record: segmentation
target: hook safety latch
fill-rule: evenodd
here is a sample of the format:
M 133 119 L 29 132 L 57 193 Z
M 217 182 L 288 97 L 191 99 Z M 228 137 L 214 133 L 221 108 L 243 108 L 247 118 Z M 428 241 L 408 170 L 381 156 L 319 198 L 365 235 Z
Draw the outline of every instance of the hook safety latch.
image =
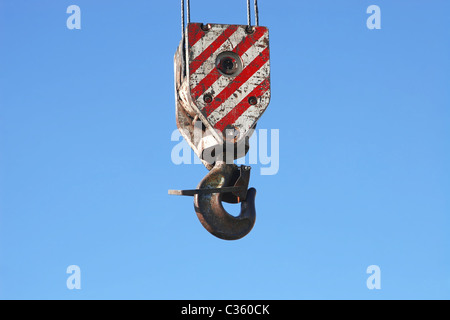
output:
M 239 203 L 246 200 L 248 187 L 250 178 L 251 167 L 247 166 L 236 167 L 237 166 L 232 165 L 237 168 L 233 168 L 233 173 L 231 179 L 233 186 L 216 188 L 211 187 L 199 189 L 187 190 L 169 190 L 168 195 L 187 196 L 191 196 L 212 194 L 219 193 L 223 194 L 223 198 L 222 201 L 229 203 Z

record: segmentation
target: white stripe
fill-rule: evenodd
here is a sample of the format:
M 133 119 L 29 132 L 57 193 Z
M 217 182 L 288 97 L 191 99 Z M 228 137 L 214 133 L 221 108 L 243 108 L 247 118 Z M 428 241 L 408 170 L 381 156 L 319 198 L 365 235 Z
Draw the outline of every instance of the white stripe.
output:
M 208 118 L 208 122 L 213 126 L 229 113 L 233 109 L 245 98 L 258 86 L 269 76 L 270 64 L 268 60 L 257 72 L 240 87 L 240 90 L 238 90 L 233 94 L 216 109 L 212 112 Z
M 227 29 L 227 27 L 219 26 L 212 26 L 212 28 L 191 47 L 191 51 L 192 53 L 191 57 L 196 58 L 207 48 L 223 33 L 223 31 Z
M 265 65 L 254 75 L 242 86 L 240 87 L 246 90 L 239 90 L 234 93 L 239 96 L 237 98 L 233 95 L 218 108 L 210 115 L 211 121 L 215 123 L 218 115 L 212 115 L 215 113 L 223 113 L 224 108 L 231 109 L 237 104 L 231 104 L 237 99 L 241 99 L 236 103 L 238 103 L 242 100 L 242 95 L 246 93 L 246 95 L 253 90 L 256 86 L 248 90 L 249 84 L 254 81 L 257 85 L 263 81 L 269 75 L 264 73 Z M 266 34 L 258 40 L 253 46 L 242 55 L 243 69 L 245 69 L 267 46 L 267 42 L 268 33 L 264 33 Z M 234 81 L 233 77 L 222 76 L 206 91 L 214 96 L 219 94 L 220 92 Z M 203 109 L 205 104 L 201 95 L 197 100 L 198 109 Z M 191 77 L 191 88 L 194 88 L 201 80 L 194 84 L 192 82 L 193 79 Z M 215 68 L 215 60 L 210 67 L 210 71 L 205 76 Z M 251 49 L 253 48 L 258 48 L 259 50 Z M 261 82 L 258 78 L 262 78 Z M 236 44 L 233 49 L 238 45 Z
M 265 39 L 267 35 L 267 32 L 263 37 L 258 40 L 247 52 L 242 55 L 243 69 L 244 69 L 263 51 L 266 47 Z M 208 92 L 213 92 L 217 95 L 235 79 L 232 77 L 221 76 L 208 90 Z M 209 61 L 208 64 L 211 63 L 211 65 L 208 65 L 208 71 L 205 76 L 211 72 L 215 67 L 215 61 Z M 199 96 L 198 102 L 202 101 Z M 237 44 L 233 46 L 233 50 L 234 48 L 239 44 Z M 253 48 L 257 48 L 260 50 L 251 49 Z M 212 58 L 208 60 L 213 60 Z M 191 86 L 192 88 L 196 86 Z M 241 40 L 239 43 L 242 41 L 242 37 Z
M 265 110 L 268 105 L 270 97 L 270 89 L 263 94 L 260 102 L 256 105 L 251 105 L 232 125 L 239 129 L 241 133 L 246 133 L 251 127 L 259 118 Z

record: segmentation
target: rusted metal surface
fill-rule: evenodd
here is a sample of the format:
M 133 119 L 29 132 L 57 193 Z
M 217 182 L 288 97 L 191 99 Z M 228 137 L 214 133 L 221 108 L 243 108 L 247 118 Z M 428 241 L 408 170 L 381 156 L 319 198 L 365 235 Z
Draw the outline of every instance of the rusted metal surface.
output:
M 248 189 L 251 168 L 246 166 L 239 167 L 233 164 L 233 160 L 245 157 L 249 149 L 249 141 L 258 121 L 268 106 L 271 94 L 270 83 L 270 65 L 269 32 L 267 28 L 259 26 L 257 8 L 257 1 L 255 1 L 255 14 L 256 26 L 251 26 L 250 5 L 248 0 L 248 25 L 232 25 L 191 23 L 187 12 L 187 28 L 184 23 L 184 1 L 182 0 L 182 39 L 174 57 L 175 79 L 176 117 L 177 126 L 182 135 L 205 166 L 210 172 L 201 182 L 196 190 L 170 190 L 168 194 L 190 196 L 194 196 L 195 211 L 202 225 L 214 236 L 227 240 L 236 240 L 242 238 L 252 230 L 256 219 L 255 205 L 256 189 Z M 238 217 L 230 215 L 223 207 L 222 202 L 241 204 L 241 211 Z M 189 0 L 186 11 L 189 12 Z
M 264 27 L 252 27 L 249 32 L 249 26 L 189 23 L 187 27 L 187 52 L 185 57 L 182 40 L 175 56 L 177 119 L 177 124 L 182 134 L 197 155 L 209 170 L 215 164 L 208 156 L 212 151 L 227 143 L 227 133 L 230 129 L 236 133 L 233 140 L 234 146 L 229 146 L 225 153 L 234 152 L 234 160 L 243 157 L 248 151 L 248 141 L 258 120 L 267 108 L 270 100 L 270 79 L 269 38 L 268 29 Z M 183 67 L 187 60 L 187 73 L 184 77 Z
M 202 29 L 201 24 L 191 23 L 187 28 L 189 37 L 187 58 L 188 70 L 189 94 L 188 98 L 189 102 L 207 128 L 222 132 L 230 125 L 239 131 L 240 136 L 238 140 L 243 139 L 265 111 L 270 101 L 270 85 L 269 36 L 268 29 L 264 27 L 252 27 L 250 34 L 247 26 L 211 24 L 208 32 Z M 204 94 L 212 97 L 212 101 L 203 99 Z
M 252 188 L 246 192 L 246 200 L 241 202 L 241 211 L 238 217 L 230 215 L 223 207 L 222 203 L 224 194 L 220 193 L 206 194 L 197 194 L 194 198 L 194 205 L 197 216 L 201 223 L 210 233 L 219 238 L 226 240 L 237 240 L 242 238 L 248 234 L 252 229 L 256 220 L 255 200 L 256 194 L 256 190 Z M 217 162 L 216 166 L 208 174 L 199 184 L 198 189 L 204 189 L 228 187 L 233 184 L 233 180 L 236 174 L 237 166 L 227 164 L 224 162 Z

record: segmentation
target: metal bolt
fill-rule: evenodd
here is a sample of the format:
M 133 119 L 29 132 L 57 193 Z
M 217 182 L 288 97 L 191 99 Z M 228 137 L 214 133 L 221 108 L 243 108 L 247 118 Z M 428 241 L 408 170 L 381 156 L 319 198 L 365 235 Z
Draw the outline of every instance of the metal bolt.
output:
M 238 76 L 243 70 L 243 63 L 240 56 L 236 53 L 231 51 L 224 51 L 219 54 L 216 58 L 216 66 L 220 73 L 225 76 L 234 77 Z
M 234 75 L 238 70 L 238 63 L 236 59 L 234 57 L 225 55 L 224 57 L 220 59 L 218 64 L 217 66 L 218 68 L 223 74 L 228 75 Z
M 248 100 L 249 104 L 252 105 L 256 105 L 257 103 L 257 98 L 253 96 L 251 96 Z
M 255 28 L 250 26 L 247 26 L 245 29 L 246 33 L 249 34 L 253 34 L 255 32 Z
M 211 28 L 211 24 L 202 24 L 201 27 L 202 30 L 205 31 L 209 31 Z
M 213 100 L 212 96 L 209 94 L 205 94 L 204 97 L 204 102 L 207 103 L 211 103 Z
M 229 58 L 228 58 L 223 61 L 223 66 L 226 71 L 229 72 L 233 70 L 235 64 L 234 63 L 233 59 Z

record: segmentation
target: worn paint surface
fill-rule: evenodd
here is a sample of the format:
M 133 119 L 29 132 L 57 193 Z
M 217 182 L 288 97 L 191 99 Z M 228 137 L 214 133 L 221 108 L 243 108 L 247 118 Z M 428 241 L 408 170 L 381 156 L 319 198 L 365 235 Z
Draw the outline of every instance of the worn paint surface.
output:
M 239 135 L 237 141 L 244 138 L 255 125 L 268 106 L 270 99 L 270 70 L 269 33 L 267 27 L 253 27 L 250 34 L 246 26 L 190 23 L 188 27 L 188 73 L 190 97 L 192 108 L 201 114 L 201 118 L 207 122 L 205 125 L 221 132 L 229 128 L 236 129 Z M 236 55 L 241 65 L 241 70 L 235 75 L 225 75 L 218 67 L 217 57 L 224 52 L 230 52 Z

